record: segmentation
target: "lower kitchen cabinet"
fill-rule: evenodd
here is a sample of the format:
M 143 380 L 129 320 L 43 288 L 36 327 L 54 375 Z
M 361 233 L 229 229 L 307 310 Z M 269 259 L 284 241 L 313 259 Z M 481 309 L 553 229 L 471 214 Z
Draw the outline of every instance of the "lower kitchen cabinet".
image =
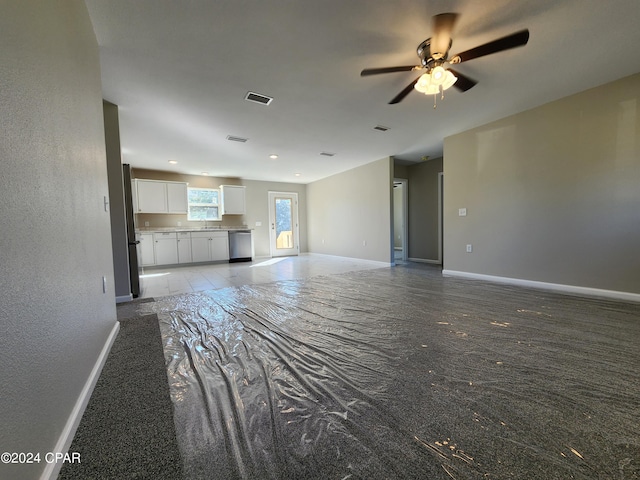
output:
M 138 252 L 139 262 L 141 266 L 150 266 L 155 265 L 155 249 L 153 235 L 152 233 L 143 233 L 138 235 L 138 239 L 140 243 L 138 245 Z
M 155 245 L 155 255 L 156 265 L 163 265 L 178 264 L 178 246 L 177 237 L 175 232 L 157 232 L 153 234 Z
M 197 263 L 229 260 L 229 242 L 228 231 L 195 231 L 163 232 L 159 231 L 151 233 L 138 233 L 136 237 L 139 241 L 138 248 L 138 260 L 140 266 L 158 266 Z
M 191 232 L 191 246 L 192 262 L 197 262 L 218 261 L 229 260 L 228 231 L 210 231 L 208 232 Z
M 192 257 L 191 234 L 190 232 L 177 232 L 178 263 L 182 264 L 191 263 L 193 262 Z

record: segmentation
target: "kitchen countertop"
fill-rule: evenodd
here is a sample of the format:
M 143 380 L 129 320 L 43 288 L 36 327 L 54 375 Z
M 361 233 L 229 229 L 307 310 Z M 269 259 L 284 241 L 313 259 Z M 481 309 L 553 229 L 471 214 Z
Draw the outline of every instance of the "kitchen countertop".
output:
M 141 227 L 136 229 L 136 233 L 143 233 L 166 232 L 187 232 L 210 231 L 239 231 L 237 230 L 247 231 L 254 230 L 246 226 L 209 226 L 207 227 Z

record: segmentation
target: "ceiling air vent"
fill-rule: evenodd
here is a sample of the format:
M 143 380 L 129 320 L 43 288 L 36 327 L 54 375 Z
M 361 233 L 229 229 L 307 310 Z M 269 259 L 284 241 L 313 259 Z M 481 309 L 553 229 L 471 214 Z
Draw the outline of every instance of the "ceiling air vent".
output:
M 229 135 L 226 138 L 226 139 L 231 141 L 243 143 L 247 142 L 248 139 L 246 138 Z
M 374 130 L 383 131 L 381 132 L 385 132 L 390 129 L 387 127 L 380 125 L 378 125 L 374 127 Z
M 245 100 L 251 101 L 257 103 L 259 103 L 264 105 L 268 105 L 272 102 L 273 98 L 260 94 L 253 92 L 248 92 L 245 97 Z
M 335 156 L 335 153 L 327 152 L 321 152 L 320 155 L 323 156 L 331 157 Z

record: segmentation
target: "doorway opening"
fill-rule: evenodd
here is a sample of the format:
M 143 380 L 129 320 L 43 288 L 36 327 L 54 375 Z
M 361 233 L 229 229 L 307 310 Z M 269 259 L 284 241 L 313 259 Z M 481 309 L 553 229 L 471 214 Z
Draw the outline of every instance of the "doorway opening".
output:
M 394 179 L 393 188 L 393 263 L 406 263 L 408 260 L 408 179 Z
M 444 189 L 443 172 L 439 172 L 438 175 L 438 260 L 439 264 L 443 266 L 443 262 L 444 228 L 443 222 L 444 214 L 443 216 L 444 198 Z

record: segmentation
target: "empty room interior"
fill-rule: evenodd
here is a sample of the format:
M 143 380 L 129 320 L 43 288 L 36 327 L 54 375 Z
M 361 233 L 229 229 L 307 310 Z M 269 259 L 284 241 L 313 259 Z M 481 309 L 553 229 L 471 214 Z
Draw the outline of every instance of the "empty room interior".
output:
M 319 1 L 24 0 L 0 2 L 1 211 L 0 339 L 1 379 L 0 479 L 82 479 L 635 479 L 640 478 L 640 33 L 638 0 L 485 1 L 459 0 Z

